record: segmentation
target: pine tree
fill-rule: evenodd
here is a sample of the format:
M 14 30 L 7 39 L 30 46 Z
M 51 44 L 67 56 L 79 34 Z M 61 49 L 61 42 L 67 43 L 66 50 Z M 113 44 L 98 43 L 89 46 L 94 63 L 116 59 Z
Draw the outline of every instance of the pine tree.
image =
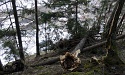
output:
M 52 12 L 50 13 L 54 15 L 49 16 L 51 15 L 50 14 L 46 15 L 50 18 L 49 19 L 53 20 L 51 19 L 58 20 L 58 18 L 67 18 L 68 20 L 66 26 L 66 28 L 73 38 L 79 38 L 83 37 L 86 31 L 86 28 L 85 27 L 81 25 L 81 23 L 78 18 L 78 13 L 79 15 L 78 9 L 80 4 L 84 4 L 88 2 L 87 0 L 84 1 L 80 0 L 73 1 L 67 0 L 50 0 L 49 2 L 45 3 L 46 5 L 45 6 L 52 9 L 53 10 L 55 10 L 54 13 Z M 55 16 L 54 14 L 55 13 Z

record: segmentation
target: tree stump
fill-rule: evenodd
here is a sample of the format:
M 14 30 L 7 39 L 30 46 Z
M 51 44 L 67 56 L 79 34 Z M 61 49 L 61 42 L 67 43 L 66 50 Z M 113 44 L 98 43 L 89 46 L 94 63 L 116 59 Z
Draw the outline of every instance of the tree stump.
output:
M 66 51 L 65 55 L 61 55 L 60 58 L 61 65 L 63 68 L 63 69 L 71 71 L 77 68 L 81 62 L 80 58 L 78 58 L 78 54 L 80 53 L 80 49 L 77 49 L 79 50 L 75 50 L 77 51 L 73 53 L 67 52 Z

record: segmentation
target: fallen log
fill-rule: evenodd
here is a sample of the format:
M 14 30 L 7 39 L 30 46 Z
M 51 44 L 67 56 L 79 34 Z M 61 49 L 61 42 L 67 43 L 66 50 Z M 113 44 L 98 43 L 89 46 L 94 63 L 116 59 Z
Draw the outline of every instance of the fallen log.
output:
M 44 62 L 37 64 L 33 65 L 35 64 L 31 65 L 30 66 L 30 67 L 34 67 L 38 66 L 49 65 L 53 64 L 60 60 L 59 56 L 58 56 L 56 57 L 55 57 Z
M 76 52 L 76 50 L 80 49 L 81 51 L 86 41 L 87 36 L 84 37 L 86 38 L 84 38 L 79 42 L 81 43 L 78 43 L 74 50 L 70 53 L 72 53 Z
M 94 45 L 83 48 L 81 51 L 82 52 L 95 48 L 99 47 L 105 44 L 107 41 L 103 41 L 103 42 L 98 43 Z M 118 36 L 117 35 L 116 40 L 117 40 L 121 39 L 125 37 L 125 34 L 122 35 Z
M 60 57 L 58 56 L 50 60 L 34 65 L 31 65 L 31 67 L 40 66 L 46 65 L 50 65 L 54 63 L 55 63 L 60 60 Z M 82 49 L 81 48 L 81 52 L 84 52 L 91 49 L 99 47 L 105 44 L 106 42 L 107 41 L 102 41 L 104 42 L 101 42 L 97 44 L 95 44 L 91 46 L 86 47 Z M 122 35 L 118 36 L 117 35 L 116 40 L 118 40 L 124 38 L 125 38 L 125 34 Z M 79 45 L 79 47 L 83 47 L 81 46 L 83 45 L 78 44 L 76 47 L 76 49 L 72 50 L 75 51 L 78 47 L 77 46 Z M 82 44 L 84 44 L 83 41 L 84 43 L 85 39 L 84 37 L 80 42 L 81 43 L 82 41 Z
M 49 60 L 46 61 L 38 64 L 32 65 L 31 66 L 31 67 L 40 66 L 46 65 L 50 65 L 60 60 L 60 56 L 56 56 L 58 57 L 54 57 L 53 59 Z M 71 53 L 73 53 L 77 51 L 75 50 L 82 49 L 83 45 L 84 46 L 87 36 L 80 41 L 80 42 Z

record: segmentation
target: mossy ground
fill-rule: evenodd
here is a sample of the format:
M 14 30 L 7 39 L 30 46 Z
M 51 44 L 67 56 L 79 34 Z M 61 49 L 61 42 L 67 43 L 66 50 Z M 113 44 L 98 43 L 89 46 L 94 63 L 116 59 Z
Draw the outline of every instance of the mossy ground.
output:
M 79 55 L 80 59 L 81 59 L 81 63 L 79 67 L 77 67 L 79 68 L 73 71 L 74 72 L 66 71 L 61 67 L 60 62 L 54 63 L 56 64 L 41 66 L 32 67 L 28 67 L 28 69 L 23 70 L 25 71 L 19 72 L 17 72 L 9 75 L 125 75 L 125 64 L 121 64 L 120 62 L 120 64 L 114 63 L 119 60 L 116 60 L 116 58 L 112 58 L 106 59 L 106 63 L 111 63 L 110 65 L 105 65 L 105 63 L 97 64 L 99 63 L 92 62 L 90 61 L 92 56 L 98 55 L 98 57 L 101 57 L 105 55 L 106 54 L 92 54 L 95 53 L 101 53 L 97 51 L 95 52 L 88 51 L 90 52 L 86 52 Z M 28 61 L 28 65 L 33 64 L 34 64 L 45 61 L 47 60 L 43 60 L 42 58 L 42 60 L 39 58 L 36 59 L 38 60 L 31 58 L 29 58 L 33 60 Z M 111 61 L 109 60 L 112 60 L 114 62 L 113 65 L 112 65 Z M 45 59 L 49 59 L 51 58 L 47 58 Z M 33 57 L 35 58 L 34 55 Z
M 59 62 L 56 63 L 52 65 L 39 66 L 33 67 L 29 67 L 29 68 L 24 70 L 23 72 L 17 72 L 9 75 L 113 75 L 117 74 L 124 75 L 123 73 L 125 68 L 124 69 L 125 65 L 123 64 L 115 65 L 107 67 L 106 65 L 102 64 L 94 64 L 96 63 L 89 61 L 92 59 L 89 57 L 85 57 L 84 55 L 80 55 L 81 60 L 82 62 L 78 69 L 74 70 L 73 72 L 67 71 L 64 70 L 61 66 Z

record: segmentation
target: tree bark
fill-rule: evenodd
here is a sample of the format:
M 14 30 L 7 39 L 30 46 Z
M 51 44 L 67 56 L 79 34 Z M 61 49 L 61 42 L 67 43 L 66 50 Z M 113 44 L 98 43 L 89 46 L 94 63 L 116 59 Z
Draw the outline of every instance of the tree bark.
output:
M 3 66 L 0 58 L 0 71 L 3 71 Z
M 53 64 L 60 60 L 59 56 L 55 57 L 44 62 L 38 64 L 32 65 L 30 66 L 33 67 L 38 66 L 49 65 Z
M 15 2 L 15 0 L 11 0 L 12 2 L 13 9 L 15 21 L 17 33 L 19 45 L 19 53 L 21 60 L 25 61 L 23 50 L 22 41 L 21 37 L 21 33 L 18 19 L 16 7 Z
M 115 41 L 116 37 L 117 25 L 119 17 L 121 13 L 121 11 L 123 7 L 125 0 L 118 0 L 118 3 L 117 8 L 115 12 L 112 20 L 111 21 L 110 26 L 108 32 L 106 45 L 106 49 L 107 53 L 106 56 L 108 56 L 104 59 L 104 63 L 107 65 L 111 65 L 109 66 L 119 64 L 123 63 L 118 56 L 117 52 L 116 39 Z
M 114 8 L 108 21 L 106 27 L 105 33 L 104 34 L 104 38 L 108 38 L 107 37 L 109 30 L 111 24 L 114 17 L 114 15 L 116 11 L 118 4 L 119 0 L 117 0 L 116 4 Z
M 108 29 L 107 44 L 108 46 L 109 44 L 109 46 L 113 44 L 109 43 L 113 41 L 111 40 L 114 40 L 116 37 L 116 33 L 118 20 L 121 13 L 121 11 L 123 7 L 125 1 L 123 0 L 118 0 L 118 4 L 116 6 L 118 7 L 114 10 L 116 10 L 112 19 L 111 20 L 110 24 L 109 22 L 110 27 Z
M 117 33 L 122 26 L 122 23 L 125 17 L 125 12 L 121 19 L 119 23 L 118 24 L 117 29 Z
M 56 57 L 41 63 L 35 65 L 31 65 L 31 67 L 40 66 L 46 65 L 50 65 L 54 63 L 55 63 L 60 60 L 59 56 Z M 91 46 L 86 47 L 82 49 L 81 48 L 81 52 L 84 52 L 89 50 L 92 49 L 102 46 L 106 44 L 106 41 L 102 41 L 104 42 L 101 42 L 97 44 L 95 44 Z M 125 34 L 122 35 L 118 36 L 117 35 L 116 40 L 118 40 L 124 38 L 125 38 Z M 73 53 L 76 49 L 77 51 L 77 49 L 79 45 L 79 43 L 73 51 Z M 84 37 L 81 41 L 81 43 L 83 39 L 85 39 Z M 84 42 L 84 41 L 83 40 L 83 42 Z M 82 46 L 81 45 L 81 47 L 82 47 Z
M 39 30 L 38 21 L 38 17 L 37 4 L 37 0 L 35 0 L 35 13 L 36 25 L 36 56 L 40 56 L 39 45 Z
M 76 50 L 80 49 L 81 51 L 86 41 L 87 36 L 86 36 L 79 42 L 81 43 L 78 43 L 74 50 L 72 52 L 73 54 Z

